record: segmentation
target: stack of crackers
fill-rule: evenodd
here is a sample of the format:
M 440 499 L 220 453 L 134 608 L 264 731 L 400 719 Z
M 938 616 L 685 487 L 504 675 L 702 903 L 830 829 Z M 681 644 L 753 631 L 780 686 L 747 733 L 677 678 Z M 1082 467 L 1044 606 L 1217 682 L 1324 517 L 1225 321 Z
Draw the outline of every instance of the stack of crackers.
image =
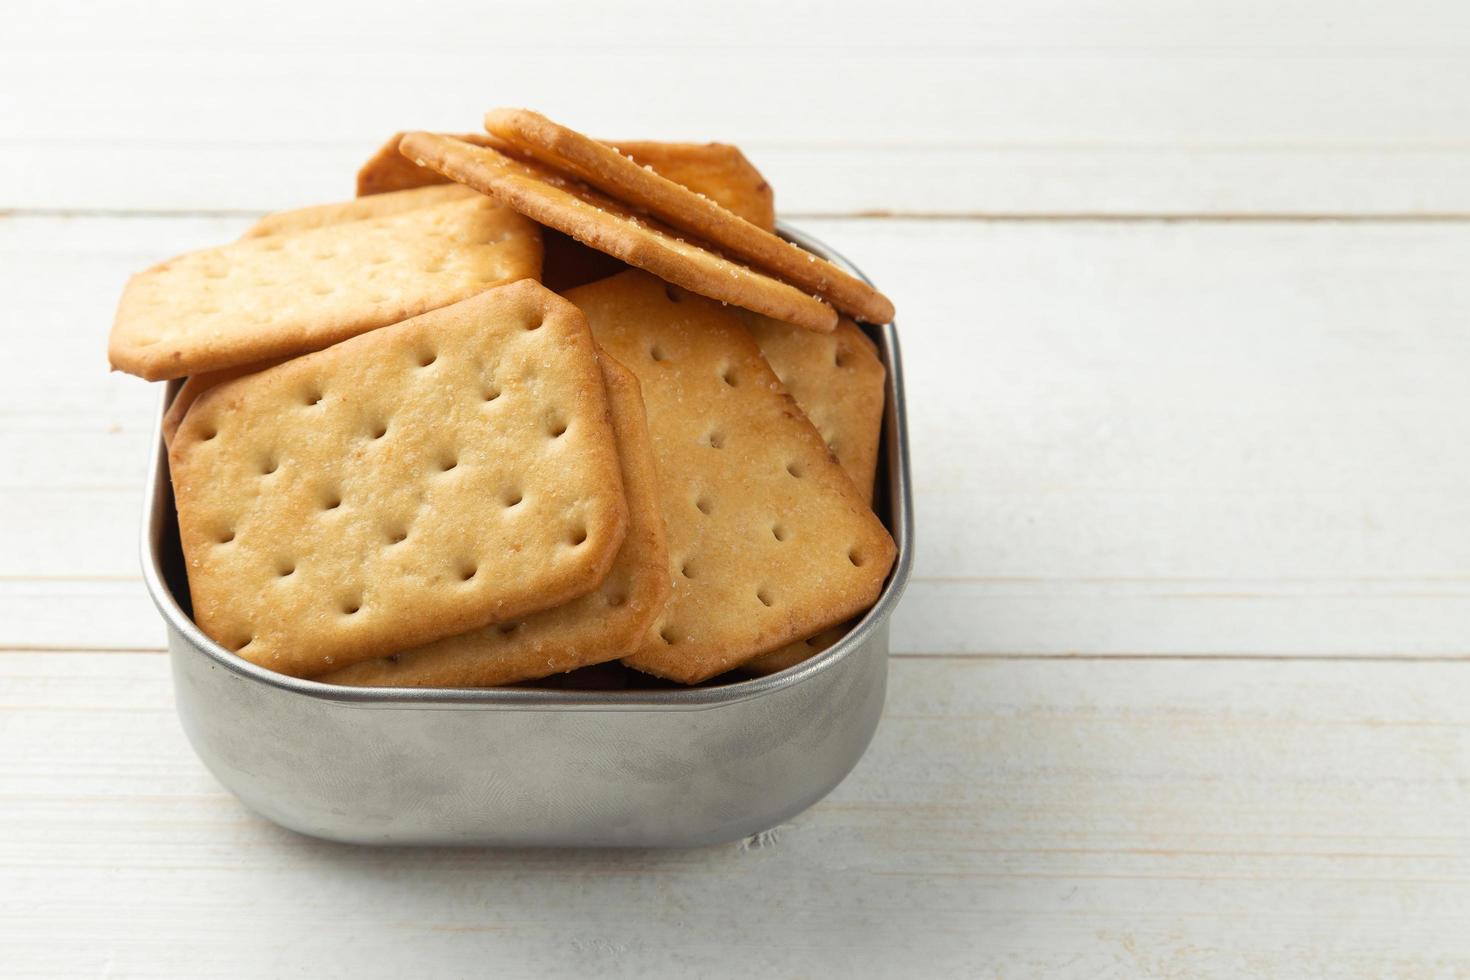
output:
M 857 321 L 888 322 L 893 306 L 869 285 L 775 235 L 771 189 L 737 149 L 719 144 L 601 143 L 524 109 L 489 112 L 483 135 L 398 134 L 361 169 L 356 200 L 268 215 L 236 242 L 169 260 L 132 278 L 122 298 L 108 348 L 113 367 L 153 380 L 186 378 L 163 421 L 194 620 L 207 635 L 242 658 L 285 674 L 345 685 L 472 687 L 527 682 L 610 661 L 680 683 L 785 669 L 831 645 L 878 596 L 895 559 L 895 544 L 871 506 L 884 401 L 885 368 Z

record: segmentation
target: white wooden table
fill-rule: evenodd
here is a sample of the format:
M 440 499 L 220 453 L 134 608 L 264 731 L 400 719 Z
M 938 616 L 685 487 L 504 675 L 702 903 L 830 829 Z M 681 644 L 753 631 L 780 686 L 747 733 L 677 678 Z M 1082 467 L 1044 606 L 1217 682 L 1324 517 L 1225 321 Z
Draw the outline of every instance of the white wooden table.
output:
M 1401 2 L 1371 12 L 1329 1 L 849 3 L 835 16 L 789 0 L 732 4 L 547 2 L 502 10 L 461 2 L 394 6 L 257 2 L 218 9 L 179 1 L 143 7 L 57 3 L 7 5 L 0 42 L 0 598 L 0 975 L 1184 976 L 1470 975 L 1470 11 L 1460 2 Z M 774 184 L 782 213 L 854 257 L 897 301 L 907 358 L 919 530 L 916 576 L 894 624 L 889 708 L 868 756 L 826 801 L 759 841 L 689 852 L 365 851 L 298 838 L 247 814 L 195 761 L 173 717 L 161 627 L 139 584 L 135 541 L 157 389 L 105 371 L 104 338 L 126 274 L 164 256 L 234 237 L 258 211 L 348 196 L 357 162 L 395 127 L 467 128 L 492 104 L 526 104 L 613 137 L 723 139 L 743 146 Z

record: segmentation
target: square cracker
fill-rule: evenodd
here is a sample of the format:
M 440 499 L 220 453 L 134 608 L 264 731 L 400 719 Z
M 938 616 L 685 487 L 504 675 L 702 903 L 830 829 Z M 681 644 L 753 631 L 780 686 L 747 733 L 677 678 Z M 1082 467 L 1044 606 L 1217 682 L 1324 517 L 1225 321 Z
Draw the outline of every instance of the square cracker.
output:
M 347 338 L 455 302 L 499 284 L 540 274 L 540 231 L 533 222 L 483 196 L 471 196 L 382 218 L 326 226 L 302 232 L 254 238 L 181 256 L 132 277 L 123 295 L 109 342 L 112 366 L 154 380 L 173 378 L 317 350 Z
M 213 388 L 198 398 L 176 434 L 169 456 L 195 620 L 209 636 L 252 662 L 295 676 L 308 676 L 568 602 L 593 590 L 605 577 L 626 533 L 627 513 L 606 397 L 586 319 L 571 305 L 532 281 L 522 281 Z
M 635 377 L 604 352 L 599 357 L 611 409 L 629 515 L 628 533 L 606 579 L 596 590 L 580 598 L 513 623 L 487 627 L 387 657 L 365 661 L 318 678 L 324 682 L 358 686 L 461 687 L 494 686 L 541 678 L 622 657 L 634 651 L 663 609 L 671 590 L 667 542 L 656 489 L 657 479 L 640 388 Z
M 818 295 L 852 316 L 879 324 L 893 319 L 893 304 L 869 284 L 834 265 L 748 221 L 709 198 L 634 162 L 614 149 L 532 111 L 520 109 L 496 109 L 486 114 L 485 129 L 543 165 L 577 178 L 620 201 L 644 211 L 686 234 L 694 235 L 728 255 Z
M 348 222 L 386 217 L 425 207 L 466 199 L 477 192 L 457 184 L 442 185 L 385 193 L 370 197 L 279 212 L 265 216 L 245 232 L 244 239 L 295 233 Z M 191 375 L 177 393 L 163 419 L 162 432 L 165 445 L 169 445 L 189 406 L 206 390 L 222 382 L 263 370 L 289 358 L 281 357 L 220 370 Z M 313 350 L 303 350 L 297 353 L 309 353 Z
M 279 212 L 265 216 L 245 232 L 243 239 L 293 233 L 355 221 L 386 217 L 425 207 L 466 199 L 477 192 L 461 185 L 451 183 L 380 194 L 370 197 Z M 176 395 L 163 419 L 162 430 L 165 445 L 169 444 L 190 405 L 206 390 L 224 381 L 257 372 L 289 358 L 285 357 L 204 373 L 191 375 Z M 543 237 L 546 255 L 549 260 L 550 242 Z M 620 270 L 612 267 L 601 274 L 606 275 Z M 578 283 L 601 277 L 591 275 Z
M 830 306 L 788 284 L 731 261 L 640 216 L 576 180 L 524 160 L 513 159 L 494 150 L 430 133 L 410 133 L 401 140 L 400 150 L 411 159 L 489 195 L 541 223 L 565 233 L 590 246 L 700 294 L 811 329 L 827 331 L 835 328 L 837 314 Z
M 753 314 L 746 314 L 745 319 L 773 370 L 822 435 L 845 472 L 871 504 L 883 418 L 886 372 L 873 343 L 853 321 L 843 318 L 832 335 L 820 335 Z M 840 625 L 749 661 L 740 669 L 754 675 L 766 675 L 789 668 L 832 646 L 848 632 L 851 624 Z
M 717 143 L 698 144 L 648 141 L 605 141 L 637 162 L 711 199 L 762 228 L 774 230 L 773 192 L 768 182 L 736 146 Z M 441 183 L 449 178 L 409 160 L 398 151 L 403 132 L 394 134 L 361 168 L 357 176 L 357 195 L 364 196 Z M 456 134 L 453 138 L 504 150 L 505 144 L 486 134 Z
M 753 314 L 746 314 L 745 321 L 778 378 L 822 436 L 843 469 L 870 505 L 872 500 L 885 402 L 886 371 L 873 343 L 852 320 L 843 317 L 833 334 L 819 334 Z
M 891 537 L 829 453 L 821 437 L 780 384 L 738 316 L 715 303 L 636 270 L 566 293 L 586 314 L 600 345 L 638 376 L 643 388 L 659 476 L 659 492 L 668 531 L 675 589 L 665 612 L 627 663 L 640 670 L 692 684 L 843 621 L 871 605 L 880 592 L 896 553 Z
M 450 183 L 402 191 L 388 192 L 343 203 L 314 206 L 266 216 L 244 234 L 246 238 L 284 234 L 353 221 L 382 217 L 465 197 L 478 193 L 462 185 Z M 542 229 L 544 252 L 542 281 L 550 289 L 558 291 L 597 280 L 626 270 L 626 265 L 603 253 L 592 250 L 554 230 Z M 176 395 L 163 419 L 162 430 L 165 445 L 169 444 L 189 407 L 205 390 L 224 381 L 262 370 L 288 358 L 274 358 L 266 361 L 190 376 Z

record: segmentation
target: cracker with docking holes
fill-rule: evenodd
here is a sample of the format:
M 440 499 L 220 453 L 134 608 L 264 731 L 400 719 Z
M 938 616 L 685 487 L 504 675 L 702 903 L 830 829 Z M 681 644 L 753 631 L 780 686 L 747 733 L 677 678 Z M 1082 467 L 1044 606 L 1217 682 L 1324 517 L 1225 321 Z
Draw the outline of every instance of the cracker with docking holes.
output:
M 829 448 L 852 481 L 871 505 L 885 402 L 886 371 L 871 340 L 850 320 L 844 317 L 833 334 L 823 335 L 793 327 L 747 312 L 744 318 L 776 375 L 824 438 Z M 785 670 L 832 646 L 848 632 L 850 624 L 833 628 L 756 658 L 741 667 L 745 672 L 760 676 Z
M 809 252 L 742 218 L 709 198 L 634 162 L 614 149 L 527 109 L 496 109 L 486 114 L 485 127 L 490 133 L 547 167 L 565 172 L 621 202 L 643 210 L 681 232 L 691 234 L 729 256 L 748 262 L 751 266 L 822 297 L 843 312 L 873 323 L 886 323 L 894 317 L 893 304 L 869 284 Z
M 590 246 L 697 293 L 813 330 L 829 331 L 835 328 L 837 316 L 832 307 L 788 284 L 731 261 L 639 215 L 576 180 L 524 160 L 514 159 L 491 149 L 430 133 L 409 133 L 400 142 L 400 151 L 417 163 L 428 166 Z
M 161 434 L 166 448 L 170 446 L 190 407 L 208 390 L 227 381 L 247 375 L 257 373 L 282 362 L 287 359 L 272 359 L 264 362 L 190 376 L 180 387 L 161 421 Z
M 738 316 L 715 303 L 635 270 L 566 293 L 586 314 L 599 344 L 639 377 L 645 397 L 674 574 L 672 599 L 641 647 L 624 662 L 640 670 L 686 683 L 698 682 L 851 618 L 876 600 L 896 554 L 893 540 L 827 449 L 821 437 L 780 384 Z
M 246 239 L 293 233 L 360 220 L 385 218 L 421 208 L 468 199 L 476 192 L 457 184 L 440 184 L 357 198 L 347 201 L 307 207 L 272 213 L 260 219 L 241 236 Z
M 195 621 L 213 639 L 252 662 L 295 676 L 309 676 L 499 622 L 514 620 L 586 595 L 602 583 L 623 541 L 628 517 L 605 390 L 586 319 L 576 308 L 532 281 L 521 281 L 213 388 L 196 400 L 175 436 L 169 457 Z
M 385 216 L 449 201 L 478 193 L 462 185 L 452 183 L 403 191 L 389 192 L 348 202 L 310 207 L 268 215 L 246 232 L 246 238 L 288 233 L 352 221 Z M 607 255 L 588 248 L 554 230 L 542 229 L 544 260 L 542 280 L 547 287 L 556 291 L 591 282 L 625 270 L 627 266 Z M 287 358 L 275 358 L 263 362 L 190 376 L 176 395 L 163 419 L 162 434 L 166 445 L 172 442 L 173 435 L 192 402 L 207 389 L 226 380 L 257 372 Z
M 886 371 L 872 342 L 852 320 L 843 317 L 833 334 L 818 334 L 749 313 L 744 319 L 778 378 L 825 439 L 827 445 L 866 500 L 872 501 L 885 402 Z
M 657 479 L 640 388 L 635 377 L 604 352 L 599 355 L 611 409 L 629 515 L 628 533 L 606 579 L 596 590 L 576 600 L 516 622 L 487 627 L 387 657 L 363 662 L 319 677 L 323 682 L 357 686 L 476 687 L 501 685 L 542 678 L 623 657 L 635 649 L 663 609 L 671 589 L 667 543 L 656 488 Z
M 181 256 L 134 276 L 125 289 L 109 341 L 109 356 L 114 367 L 154 381 L 228 368 L 320 349 L 352 336 L 450 304 L 500 284 L 539 275 L 542 251 L 539 228 L 525 217 L 479 194 L 382 218 L 331 225 L 297 233 L 253 238 Z
M 646 141 L 605 141 L 641 165 L 708 197 L 763 229 L 774 229 L 773 191 L 768 183 L 737 147 L 718 143 L 699 144 Z M 442 183 L 449 178 L 409 160 L 398 151 L 403 132 L 394 134 L 360 169 L 357 176 L 357 195 L 365 196 Z M 456 139 L 504 150 L 506 145 L 485 133 L 453 134 Z
M 374 197 L 284 211 L 267 215 L 246 231 L 242 239 L 294 233 L 354 221 L 385 217 L 466 198 L 477 193 L 456 183 L 381 194 Z M 177 393 L 163 419 L 162 434 L 166 445 L 170 443 L 189 406 L 207 389 L 227 380 L 257 372 L 289 358 L 273 358 L 265 361 L 216 371 L 191 375 Z
M 294 233 L 353 221 L 380 218 L 466 198 L 477 193 L 460 185 L 447 184 L 382 194 L 374 197 L 284 211 L 267 215 L 246 231 L 242 238 L 247 239 Z M 273 358 L 265 361 L 216 371 L 191 375 L 176 394 L 162 422 L 162 433 L 166 446 L 170 443 L 188 408 L 205 390 L 225 381 L 257 372 L 289 358 Z

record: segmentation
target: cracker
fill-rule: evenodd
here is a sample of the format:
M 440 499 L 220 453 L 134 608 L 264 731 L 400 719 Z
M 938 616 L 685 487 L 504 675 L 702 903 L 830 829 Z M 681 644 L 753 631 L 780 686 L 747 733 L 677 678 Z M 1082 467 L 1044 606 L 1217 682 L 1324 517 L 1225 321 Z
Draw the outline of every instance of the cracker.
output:
M 215 387 L 195 401 L 174 438 L 170 461 L 195 621 L 211 638 L 251 661 L 291 675 L 308 676 L 498 622 L 513 620 L 584 596 L 604 580 L 626 532 L 627 512 L 605 392 L 585 317 L 536 282 L 522 281 Z
M 770 185 L 736 147 L 717 143 L 699 144 L 646 141 L 612 141 L 612 145 L 631 157 L 641 166 L 650 166 L 662 175 L 712 199 L 751 222 L 768 230 L 774 229 L 773 194 Z M 449 179 L 435 171 L 410 161 L 399 152 L 399 143 L 404 133 L 393 135 L 361 168 L 357 176 L 357 195 L 363 196 L 444 183 Z M 458 135 L 454 137 L 477 145 L 505 149 L 505 144 L 484 133 Z
M 314 206 L 267 215 L 246 231 L 242 238 L 254 238 L 293 233 L 353 221 L 386 217 L 417 209 L 468 198 L 477 192 L 457 184 L 442 185 L 386 193 L 367 198 L 358 198 L 351 201 Z M 178 392 L 161 422 L 165 445 L 170 444 L 174 434 L 191 404 L 206 390 L 222 382 L 263 370 L 288 358 L 274 358 L 267 361 L 189 376 Z
M 550 290 L 559 291 L 588 283 L 626 270 L 628 266 L 603 253 L 593 250 L 554 230 L 543 228 L 544 259 L 541 279 Z M 190 376 L 178 391 L 162 421 L 162 434 L 166 446 L 170 444 L 174 434 L 191 404 L 206 390 L 224 381 L 263 370 L 285 359 L 277 358 L 264 362 Z M 358 220 L 365 215 L 355 214 L 339 205 L 325 205 L 318 214 L 306 214 L 319 211 L 313 208 L 281 213 L 282 220 L 291 215 L 302 215 L 302 221 L 321 222 L 315 226 L 325 226 L 330 216 L 339 221 Z M 375 197 L 358 199 L 365 202 L 376 201 L 417 192 L 405 191 L 386 193 Z M 442 189 L 453 188 L 457 193 L 472 194 L 476 192 L 457 184 L 441 185 Z M 279 231 L 261 232 L 268 235 L 286 230 L 287 221 L 282 221 Z M 247 236 L 263 226 L 256 225 Z
M 749 313 L 744 318 L 774 372 L 822 436 L 833 454 L 867 501 L 872 500 L 884 410 L 886 371 L 873 343 L 852 320 L 843 317 L 833 334 L 819 334 Z
M 645 211 L 676 229 L 695 236 L 731 256 L 826 299 L 843 312 L 874 323 L 886 323 L 894 317 L 893 304 L 868 283 L 731 212 L 713 200 L 632 161 L 614 149 L 527 109 L 496 109 L 486 114 L 485 129 L 545 166 L 568 173 L 616 199 Z
M 645 141 L 604 141 L 605 144 L 634 160 L 639 166 L 650 167 L 660 175 L 710 199 L 755 225 L 770 231 L 775 229 L 774 199 L 771 186 L 737 147 L 719 143 L 700 144 Z
M 273 213 L 262 217 L 241 236 L 247 239 L 308 230 L 352 221 L 385 218 L 413 210 L 466 199 L 475 192 L 460 185 L 445 184 L 411 189 Z
M 836 327 L 835 310 L 788 284 L 732 262 L 641 217 L 585 185 L 527 161 L 513 159 L 491 149 L 429 133 L 410 133 L 401 140 L 400 150 L 413 161 L 432 168 L 493 197 L 537 221 L 565 233 L 590 246 L 700 294 L 811 329 L 830 330 Z
M 434 171 L 412 162 L 399 152 L 399 143 L 406 132 L 396 132 L 359 169 L 356 180 L 356 193 L 360 197 L 432 185 L 444 184 L 449 179 Z M 451 134 L 456 138 L 482 146 L 504 148 L 503 142 L 483 133 Z
M 741 671 L 754 676 L 764 676 L 776 673 L 801 663 L 832 646 L 847 634 L 851 624 L 844 624 L 827 629 L 812 637 L 793 643 L 767 654 L 757 657 L 741 666 Z
M 479 194 L 387 217 L 252 239 L 181 256 L 134 276 L 124 292 L 110 338 L 109 353 L 113 366 L 153 381 L 229 368 L 318 349 L 363 332 L 453 303 L 499 284 L 539 274 L 541 257 L 540 229 L 520 215 Z
M 252 238 L 291 233 L 353 221 L 385 217 L 416 209 L 463 199 L 476 192 L 455 183 L 410 190 L 392 192 L 345 202 L 314 206 L 267 215 L 246 231 L 242 238 Z M 205 391 L 222 382 L 263 370 L 289 358 L 274 358 L 266 361 L 190 376 L 178 391 L 162 421 L 162 435 L 166 446 L 171 444 L 173 436 L 189 407 Z M 579 284 L 601 276 L 580 280 Z
M 280 363 L 284 359 L 273 359 L 265 362 L 191 376 L 181 385 L 162 420 L 161 432 L 165 447 L 171 446 L 174 438 L 187 412 L 203 393 L 220 384 L 250 374 L 254 374 Z
M 635 270 L 567 293 L 586 314 L 600 345 L 636 374 L 642 383 L 659 475 L 659 492 L 668 532 L 675 587 L 666 610 L 627 665 L 688 684 L 705 680 L 758 656 L 842 622 L 871 605 L 879 593 L 896 553 L 891 537 L 829 453 L 821 437 L 780 384 L 738 316 L 715 303 Z
M 848 476 L 871 505 L 884 410 L 886 371 L 872 341 L 850 320 L 843 317 L 833 335 L 821 335 L 749 313 L 744 318 L 772 369 L 820 433 Z M 843 624 L 761 656 L 741 666 L 749 674 L 762 676 L 785 670 L 832 646 L 847 633 L 851 624 Z
M 324 682 L 358 686 L 470 687 L 501 685 L 542 678 L 631 654 L 665 606 L 671 587 L 667 543 L 656 488 L 656 474 L 640 389 L 636 378 L 604 352 L 600 359 L 609 400 L 629 512 L 628 533 L 605 581 L 595 591 L 566 604 L 528 617 L 520 622 L 487 627 L 394 655 L 360 663 L 320 677 Z

